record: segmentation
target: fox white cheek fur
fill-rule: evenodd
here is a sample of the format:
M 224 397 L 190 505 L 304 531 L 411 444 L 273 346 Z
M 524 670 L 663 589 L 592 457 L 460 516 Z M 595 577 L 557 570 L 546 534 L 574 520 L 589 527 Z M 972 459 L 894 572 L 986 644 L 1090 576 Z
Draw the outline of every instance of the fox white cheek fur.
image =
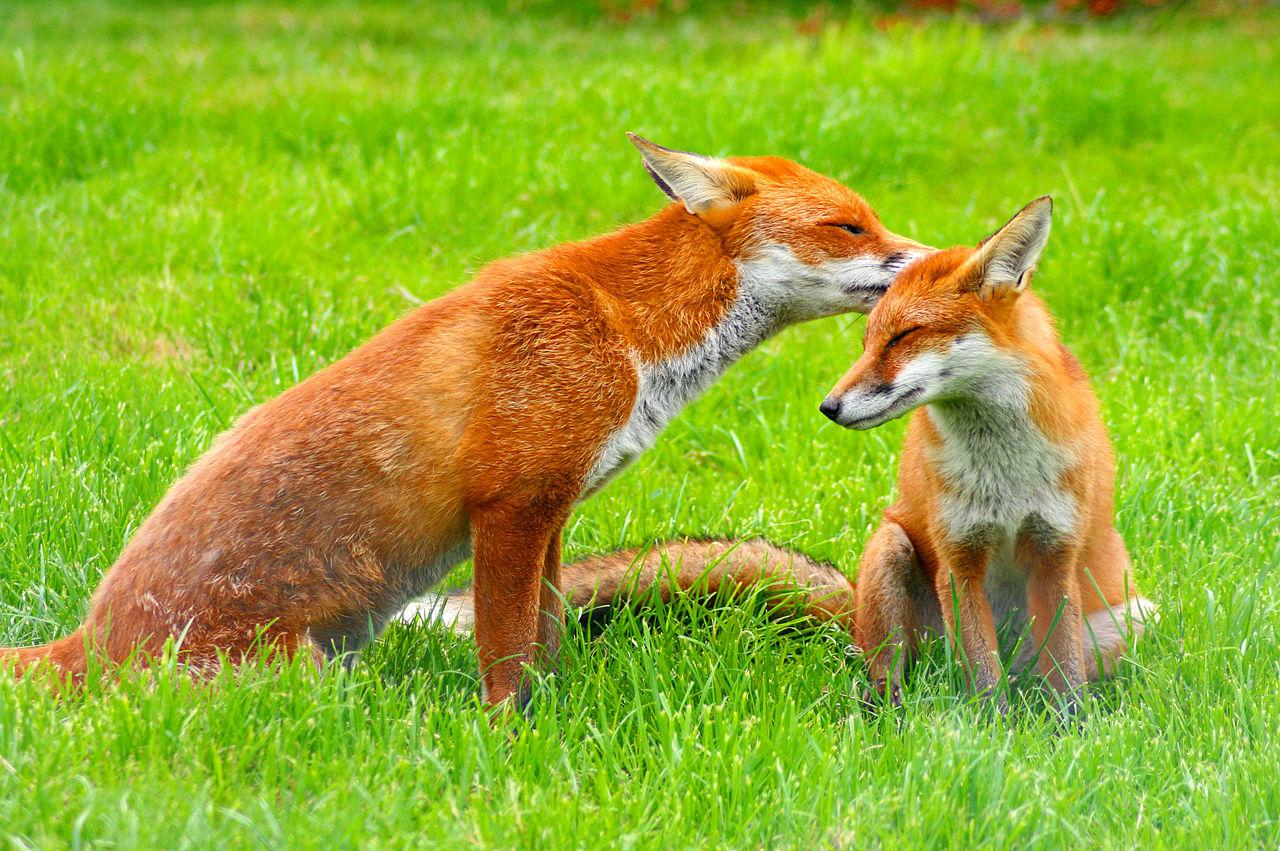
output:
M 838 293 L 837 297 L 846 300 L 852 297 L 859 300 L 859 310 L 871 310 L 902 269 L 924 255 L 924 251 L 901 251 L 886 258 L 877 256 L 859 256 L 830 260 L 817 265 L 820 272 Z
M 937 395 L 943 377 L 946 373 L 944 356 L 934 352 L 926 352 L 919 355 L 901 369 L 892 384 L 887 388 L 871 380 L 862 382 L 839 397 L 826 399 L 820 409 L 836 423 L 848 428 L 863 429 L 872 428 L 897 417 L 918 406 L 929 401 Z
M 799 322 L 852 311 L 867 313 L 872 309 L 902 269 L 924 254 L 924 250 L 902 250 L 888 256 L 868 255 L 834 259 L 811 265 L 800 260 L 789 247 L 779 244 L 766 245 L 754 258 L 738 262 L 739 275 L 744 289 L 752 291 L 763 300 L 777 304 L 784 322 Z
M 1026 385 L 1029 370 L 1024 362 L 997 347 L 988 335 L 979 331 L 972 331 L 956 338 L 947 353 L 945 369 L 945 384 L 936 396 L 975 394 L 990 398 L 1003 405 L 1016 407 L 1027 404 Z
M 972 331 L 958 337 L 944 350 L 922 352 L 904 366 L 894 381 L 896 394 L 913 393 L 912 408 L 935 401 L 979 393 L 985 397 L 993 396 L 1015 406 L 1025 399 L 1026 369 L 1020 361 L 999 349 L 984 332 Z
M 837 423 L 850 428 L 865 429 L 880 425 L 924 404 L 974 393 L 999 400 L 1008 405 L 1025 404 L 1025 367 L 1014 358 L 1003 352 L 983 332 L 973 331 L 956 338 L 946 350 L 922 352 L 901 368 L 888 388 L 869 381 L 854 387 L 838 398 L 825 401 L 822 410 Z

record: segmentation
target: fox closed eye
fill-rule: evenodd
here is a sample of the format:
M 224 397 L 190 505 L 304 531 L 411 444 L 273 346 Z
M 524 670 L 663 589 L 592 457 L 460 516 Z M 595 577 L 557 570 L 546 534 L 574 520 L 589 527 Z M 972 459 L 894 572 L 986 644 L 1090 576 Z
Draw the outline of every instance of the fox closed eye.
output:
M 891 349 L 908 336 L 918 331 L 923 330 L 923 326 L 914 326 L 900 332 L 890 339 L 885 345 L 884 350 L 887 351 Z
M 863 235 L 866 233 L 865 229 L 860 226 L 846 223 L 829 223 L 829 226 L 835 227 L 843 230 L 852 235 L 857 236 Z

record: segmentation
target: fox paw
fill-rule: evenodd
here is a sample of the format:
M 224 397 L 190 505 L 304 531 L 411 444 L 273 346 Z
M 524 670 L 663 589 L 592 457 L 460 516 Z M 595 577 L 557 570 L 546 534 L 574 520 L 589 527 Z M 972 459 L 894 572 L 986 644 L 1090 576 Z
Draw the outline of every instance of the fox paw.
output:
M 864 712 L 873 715 L 878 713 L 885 708 L 896 709 L 902 706 L 901 686 L 895 682 L 891 683 L 883 678 L 872 682 L 863 690 L 860 701 Z

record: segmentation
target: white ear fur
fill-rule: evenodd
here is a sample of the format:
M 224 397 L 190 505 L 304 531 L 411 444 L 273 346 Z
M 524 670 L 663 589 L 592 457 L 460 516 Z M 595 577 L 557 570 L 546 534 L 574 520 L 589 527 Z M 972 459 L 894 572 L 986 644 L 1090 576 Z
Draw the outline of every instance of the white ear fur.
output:
M 657 184 L 669 197 L 684 204 L 688 212 L 696 215 L 733 206 L 755 190 L 750 172 L 723 160 L 665 148 L 629 132 L 627 137 L 640 152 L 646 169 Z
M 978 285 L 981 292 L 987 293 L 1006 288 L 1020 293 L 1027 285 L 1049 237 L 1052 214 L 1052 200 L 1050 196 L 1042 196 L 1025 206 L 1004 226 L 983 243 L 970 261 L 979 277 Z

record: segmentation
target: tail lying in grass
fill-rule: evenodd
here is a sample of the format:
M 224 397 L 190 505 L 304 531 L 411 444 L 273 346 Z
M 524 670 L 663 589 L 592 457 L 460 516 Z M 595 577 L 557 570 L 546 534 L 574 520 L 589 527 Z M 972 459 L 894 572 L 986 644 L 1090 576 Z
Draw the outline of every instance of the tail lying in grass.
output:
M 1093 681 L 1114 675 L 1118 660 L 1135 645 L 1147 628 L 1154 626 L 1157 620 L 1157 605 L 1146 598 L 1135 596 L 1114 605 L 1087 613 L 1083 619 L 1080 630 L 1086 680 Z M 1012 670 L 1019 673 L 1033 670 L 1037 657 L 1037 646 L 1024 632 L 1024 640 L 1011 665 Z
M 834 621 L 853 635 L 855 596 L 853 583 L 837 568 L 759 539 L 740 541 L 716 540 L 675 540 L 588 558 L 562 567 L 562 591 L 568 604 L 583 609 L 621 605 L 656 591 L 664 601 L 679 592 L 732 593 L 760 587 L 776 592 L 767 598 L 769 605 L 804 614 L 820 622 Z M 1145 598 L 1133 597 L 1125 602 L 1089 614 L 1081 627 L 1087 677 L 1092 680 L 1112 674 L 1118 658 L 1155 622 L 1156 605 Z M 463 635 L 474 629 L 474 598 L 469 588 L 446 595 L 431 596 L 410 604 L 399 616 L 401 621 L 439 623 Z M 1028 641 L 1014 667 L 1028 667 L 1034 647 Z
M 20 648 L 0 648 L 0 671 L 13 667 L 14 674 L 21 676 L 29 669 L 43 662 L 53 672 L 64 678 L 77 679 L 84 676 L 87 670 L 87 648 L 82 630 L 78 630 L 65 637 L 44 645 Z
M 775 593 L 767 597 L 770 606 L 800 612 L 820 622 L 834 621 L 852 634 L 854 591 L 851 582 L 835 567 L 759 539 L 740 541 L 716 540 L 675 540 L 588 558 L 562 567 L 561 590 L 568 604 L 578 608 L 610 607 L 656 591 L 666 601 L 674 593 L 693 591 L 714 594 L 762 587 Z M 449 595 L 429 597 L 411 604 L 399 615 L 402 621 L 438 622 L 460 633 L 470 633 L 474 626 L 474 600 L 470 588 Z

